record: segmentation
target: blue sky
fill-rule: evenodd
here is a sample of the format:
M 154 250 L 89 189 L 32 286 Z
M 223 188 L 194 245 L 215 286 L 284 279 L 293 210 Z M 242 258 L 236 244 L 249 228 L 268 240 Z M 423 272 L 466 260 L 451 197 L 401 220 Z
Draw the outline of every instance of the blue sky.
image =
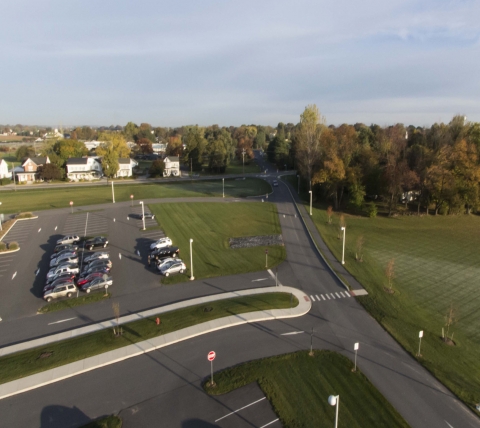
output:
M 480 121 L 480 2 L 472 0 L 426 0 L 418 1 L 376 0 L 298 1 L 266 0 L 219 1 L 215 0 L 177 1 L 63 0 L 59 1 L 15 0 L 2 5 L 0 32 L 1 71 L 0 76 L 0 123 L 58 125 L 124 125 L 129 121 L 150 123 L 156 126 L 176 126 L 188 124 L 240 125 L 246 123 L 274 125 L 281 121 L 297 123 L 305 105 L 316 103 L 329 124 L 364 122 L 384 125 L 400 123 L 422 126 L 442 121 L 447 122 L 456 114 L 464 114 L 472 121 Z

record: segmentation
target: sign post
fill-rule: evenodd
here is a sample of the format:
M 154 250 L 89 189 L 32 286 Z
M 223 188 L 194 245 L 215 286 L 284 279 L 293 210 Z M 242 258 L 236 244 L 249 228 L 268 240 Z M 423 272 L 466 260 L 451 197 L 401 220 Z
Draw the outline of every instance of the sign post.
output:
M 72 215 L 73 213 L 73 201 L 70 201 L 71 211 Z
M 355 363 L 354 372 L 356 372 L 356 364 L 357 356 L 357 352 L 359 348 L 359 344 L 358 342 L 354 344 L 355 356 Z
M 264 267 L 268 268 L 268 249 L 265 250 L 266 258 L 266 266 Z
M 133 201 L 134 195 L 132 194 L 130 195 L 131 201 L 131 207 L 133 207 Z
M 211 363 L 211 379 L 210 386 L 214 386 L 213 375 L 213 360 L 215 359 L 216 355 L 215 351 L 210 351 L 207 356 L 208 361 L 212 362 Z
M 421 340 L 423 336 L 423 331 L 419 331 L 419 347 L 417 356 L 420 357 L 421 355 L 420 350 L 421 352 Z

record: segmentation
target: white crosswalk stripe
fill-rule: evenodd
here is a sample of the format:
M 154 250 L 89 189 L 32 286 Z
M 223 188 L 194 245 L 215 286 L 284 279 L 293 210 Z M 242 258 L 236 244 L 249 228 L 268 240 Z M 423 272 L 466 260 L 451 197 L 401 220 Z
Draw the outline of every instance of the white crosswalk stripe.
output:
M 341 292 L 330 293 L 326 293 L 318 295 L 318 294 L 314 295 L 310 295 L 312 302 L 318 301 L 319 302 L 340 298 L 350 298 L 351 296 L 349 292 L 347 291 L 339 291 Z

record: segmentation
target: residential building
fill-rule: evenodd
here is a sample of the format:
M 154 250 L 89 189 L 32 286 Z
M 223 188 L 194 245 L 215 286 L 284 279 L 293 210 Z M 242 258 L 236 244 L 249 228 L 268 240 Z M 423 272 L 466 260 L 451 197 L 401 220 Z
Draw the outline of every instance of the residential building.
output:
M 45 133 L 43 136 L 44 139 L 60 139 L 64 137 L 64 135 L 57 130 L 59 129 L 54 129 L 53 131 Z
M 133 168 L 139 164 L 134 160 L 130 158 L 120 158 L 118 159 L 119 165 L 119 169 L 115 177 L 131 177 L 133 174 Z
M 9 172 L 7 162 L 3 159 L 1 159 L 0 162 L 0 179 L 5 178 L 11 178 L 11 173 Z
M 167 144 L 163 143 L 154 143 L 156 144 L 152 144 L 153 153 L 160 155 L 161 154 L 165 153 Z
M 20 183 L 25 182 L 33 182 L 39 179 L 38 174 L 38 168 L 51 162 L 47 155 L 46 157 L 36 157 L 26 158 L 22 163 L 21 167 L 16 167 L 14 171 L 15 171 L 16 180 Z
M 165 157 L 164 162 L 165 166 L 163 175 L 166 177 L 169 176 L 179 176 L 180 174 L 180 166 L 179 157 L 177 156 L 167 156 L 169 157 Z
M 84 157 L 82 158 L 71 158 L 67 160 L 66 167 L 67 179 L 71 181 L 88 180 L 100 179 L 103 175 L 101 163 L 98 157 Z

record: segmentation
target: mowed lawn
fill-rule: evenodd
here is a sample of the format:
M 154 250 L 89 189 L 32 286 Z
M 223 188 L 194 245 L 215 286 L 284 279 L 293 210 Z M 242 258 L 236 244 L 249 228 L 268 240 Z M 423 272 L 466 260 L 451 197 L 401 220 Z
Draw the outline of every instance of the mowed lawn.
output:
M 360 299 L 368 311 L 414 356 L 418 351 L 418 337 L 420 329 L 424 331 L 420 361 L 446 385 L 468 404 L 473 407 L 480 399 L 480 216 L 409 216 L 393 218 L 379 217 L 374 219 L 346 215 L 346 239 L 345 266 L 368 291 L 369 295 Z M 315 209 L 313 218 L 323 238 L 336 257 L 340 260 L 342 241 L 338 239 L 339 215 L 334 216 L 332 225 L 328 225 L 325 209 Z M 456 346 L 447 345 L 441 340 L 442 330 L 445 326 L 447 312 L 451 306 L 454 310 L 453 325 L 449 328 Z M 385 273 L 387 262 L 394 258 L 395 276 L 393 283 L 394 295 L 386 293 L 383 288 L 387 285 Z M 360 234 L 366 239 L 362 264 L 355 261 L 356 242 Z
M 258 203 L 232 202 L 230 203 L 184 203 L 150 204 L 150 210 L 156 214 L 156 218 L 166 235 L 172 239 L 174 244 L 180 248 L 180 256 L 184 261 L 187 267 L 187 272 L 182 275 L 177 275 L 163 279 L 163 283 L 174 283 L 187 280 L 190 275 L 190 239 L 193 239 L 193 263 L 195 279 L 229 275 L 246 272 L 253 272 L 265 269 L 265 247 L 258 247 L 238 249 L 229 249 L 229 238 L 250 236 L 280 234 L 281 232 L 276 206 L 269 203 Z M 284 246 L 270 246 L 268 256 L 268 263 L 269 267 L 275 266 L 285 259 L 286 255 Z
M 294 353 L 248 362 L 213 375 L 218 388 L 206 391 L 215 394 L 222 394 L 256 381 L 270 402 L 285 428 L 302 427 L 334 427 L 335 415 L 335 407 L 330 406 L 327 400 L 330 395 L 340 395 L 338 428 L 392 427 L 409 427 L 406 422 L 360 371 L 352 372 L 353 366 L 352 362 L 342 355 L 329 351 L 314 351 L 314 356 L 309 356 L 308 351 Z
M 17 186 L 17 191 L 1 191 L 0 196 L 2 203 L 2 213 L 8 213 L 43 210 L 69 207 L 69 202 L 74 201 L 74 208 L 80 206 L 107 203 L 112 201 L 111 184 L 103 186 L 83 186 L 67 185 L 61 188 L 39 189 L 30 188 L 26 189 L 25 186 Z M 115 187 L 115 202 L 129 201 L 132 193 L 136 204 L 141 199 L 194 197 L 222 197 L 222 179 L 208 181 L 184 181 L 177 183 L 123 184 L 116 182 Z M 225 179 L 225 197 L 242 197 L 266 194 L 271 191 L 270 185 L 262 179 L 248 178 L 244 180 Z

